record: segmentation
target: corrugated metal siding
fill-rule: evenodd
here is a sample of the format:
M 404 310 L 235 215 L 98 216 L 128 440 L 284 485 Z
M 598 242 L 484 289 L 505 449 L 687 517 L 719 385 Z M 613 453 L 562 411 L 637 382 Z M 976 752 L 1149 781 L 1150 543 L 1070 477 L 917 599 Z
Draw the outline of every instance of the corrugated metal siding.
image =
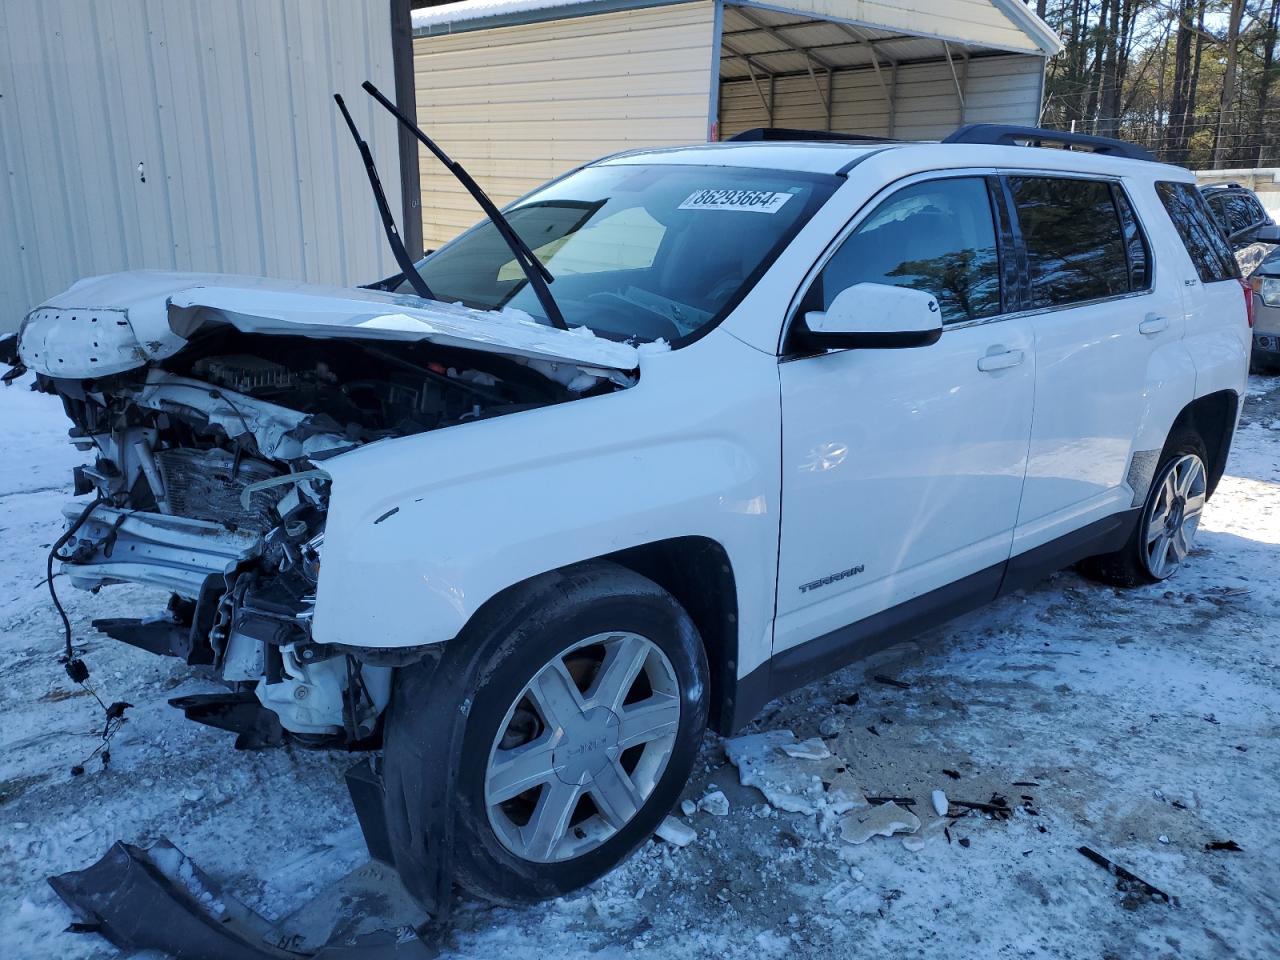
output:
M 414 39 L 415 81 L 419 124 L 455 159 L 461 162 L 500 206 L 570 168 L 606 154 L 631 147 L 703 142 L 707 136 L 713 57 L 714 5 L 706 0 L 686 4 Z M 421 159 L 424 246 L 434 248 L 481 218 L 474 203 L 437 161 L 423 152 Z
M 393 92 L 389 2 L 385 0 L 219 0 L 113 0 L 109 4 L 51 0 L 0 4 L 0 154 L 6 175 L 0 198 L 0 331 L 13 329 L 29 308 L 83 276 L 140 268 L 236 272 L 339 283 L 363 282 L 394 272 L 358 156 L 331 98 L 342 91 L 376 158 L 394 210 L 399 214 L 399 164 L 394 121 L 358 89 L 365 78 Z
M 832 78 L 832 130 L 842 132 L 920 140 L 939 139 L 963 123 L 992 122 L 1034 124 L 1038 118 L 1043 58 L 1035 56 L 1014 55 L 957 60 L 955 66 L 965 92 L 963 112 L 950 67 L 945 63 L 899 65 L 895 80 L 889 66 L 882 66 L 881 75 L 893 96 L 893 124 L 891 129 L 889 105 L 874 71 L 869 69 L 835 73 Z M 774 110 L 772 126 L 824 130 L 826 122 L 825 109 L 808 75 L 777 79 L 773 84 Z M 771 125 L 768 114 L 755 85 L 748 81 L 727 81 L 721 86 L 720 115 L 721 136 L 726 138 L 747 129 Z M 760 90 L 768 101 L 770 85 L 768 79 L 760 79 Z M 825 87 L 825 76 L 820 73 L 817 80 Z

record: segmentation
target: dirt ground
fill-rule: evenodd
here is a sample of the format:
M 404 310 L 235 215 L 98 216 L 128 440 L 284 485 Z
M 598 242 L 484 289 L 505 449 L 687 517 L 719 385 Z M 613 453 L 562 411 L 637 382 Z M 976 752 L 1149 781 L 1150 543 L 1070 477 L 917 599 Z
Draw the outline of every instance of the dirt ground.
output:
M 685 849 L 655 839 L 592 889 L 537 907 L 510 910 L 461 899 L 444 954 L 455 958 L 629 957 L 1268 958 L 1280 955 L 1280 628 L 1275 615 L 1280 586 L 1280 380 L 1256 378 L 1227 475 L 1208 509 L 1192 564 L 1164 585 L 1119 592 L 1067 572 L 771 705 L 747 733 L 790 730 L 799 738 L 821 737 L 835 759 L 785 764 L 773 799 L 815 813 L 785 813 L 741 781 L 721 739 L 709 735 L 687 798 L 723 790 L 730 812 L 681 815 L 699 834 Z M 201 671 L 94 636 L 89 620 L 161 609 L 162 595 L 120 587 L 93 596 L 62 590 L 102 698 L 134 703 L 105 770 L 95 760 L 81 777 L 69 773 L 95 747 L 100 710 L 70 685 L 56 659 L 61 634 L 40 580 L 77 455 L 67 447 L 59 409 L 19 384 L 0 395 L 0 685 L 0 937 L 6 957 L 114 957 L 116 952 L 96 937 L 62 933 L 72 917 L 44 882 L 47 875 L 88 865 L 114 841 L 168 837 L 252 906 L 269 915 L 282 914 L 360 861 L 362 849 L 341 778 L 351 757 L 287 749 L 236 754 L 225 734 L 184 722 L 167 698 L 219 689 Z M 909 798 L 922 826 L 917 835 L 848 843 L 813 777 L 839 766 L 861 794 Z M 1169 904 L 1117 889 L 1116 880 L 1077 850 L 1092 848 L 1170 896 Z M 938 817 L 929 798 L 936 788 L 956 802 L 1004 798 L 1011 815 Z M 1205 845 L 1228 839 L 1242 851 L 1207 850 Z

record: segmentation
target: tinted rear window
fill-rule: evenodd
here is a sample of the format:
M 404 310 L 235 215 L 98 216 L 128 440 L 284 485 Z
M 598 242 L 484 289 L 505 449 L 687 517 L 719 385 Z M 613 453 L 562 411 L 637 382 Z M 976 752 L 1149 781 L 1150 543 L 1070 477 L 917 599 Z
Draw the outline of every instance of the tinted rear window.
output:
M 1229 246 L 1215 223 L 1203 197 L 1192 184 L 1162 181 L 1156 184 L 1156 190 L 1172 221 L 1189 255 L 1202 282 L 1212 282 L 1240 277 L 1239 269 Z
M 1028 259 L 1031 305 L 1037 308 L 1077 303 L 1131 292 L 1129 261 L 1123 232 L 1109 182 L 1045 177 L 1011 177 L 1009 182 Z

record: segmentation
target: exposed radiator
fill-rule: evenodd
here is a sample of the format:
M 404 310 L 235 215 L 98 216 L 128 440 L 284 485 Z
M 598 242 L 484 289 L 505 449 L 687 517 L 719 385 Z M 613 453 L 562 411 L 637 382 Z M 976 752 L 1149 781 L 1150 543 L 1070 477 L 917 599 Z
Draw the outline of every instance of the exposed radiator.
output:
M 269 464 L 253 459 L 241 458 L 233 478 L 234 455 L 220 449 L 201 450 L 186 448 L 156 451 L 154 458 L 160 471 L 169 505 L 175 515 L 211 521 L 264 532 L 274 525 L 273 508 L 286 487 L 279 487 L 255 492 L 251 497 L 250 509 L 246 510 L 241 504 L 241 492 L 250 484 L 279 475 L 281 471 Z

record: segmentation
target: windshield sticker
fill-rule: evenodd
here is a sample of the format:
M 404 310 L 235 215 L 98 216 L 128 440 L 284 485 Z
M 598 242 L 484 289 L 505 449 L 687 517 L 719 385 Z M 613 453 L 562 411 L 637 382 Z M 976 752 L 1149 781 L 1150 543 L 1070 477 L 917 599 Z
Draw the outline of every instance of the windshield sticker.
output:
M 783 192 L 725 189 L 703 189 L 694 192 L 679 205 L 679 210 L 721 210 L 755 212 L 771 214 L 776 213 L 794 194 Z

